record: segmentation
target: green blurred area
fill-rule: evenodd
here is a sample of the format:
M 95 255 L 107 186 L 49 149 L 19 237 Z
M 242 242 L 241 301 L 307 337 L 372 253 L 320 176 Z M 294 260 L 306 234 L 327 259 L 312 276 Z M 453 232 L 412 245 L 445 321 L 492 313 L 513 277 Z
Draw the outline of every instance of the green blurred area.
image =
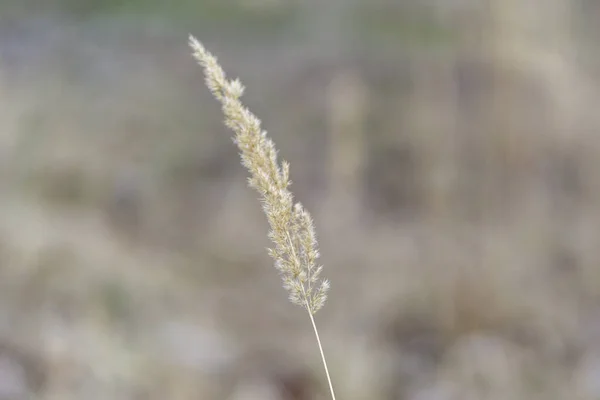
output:
M 130 25 L 150 20 L 158 20 L 182 31 L 195 28 L 201 32 L 219 31 L 225 37 L 234 37 L 241 42 L 254 39 L 280 40 L 284 38 L 300 39 L 328 34 L 327 30 L 337 30 L 336 35 L 355 46 L 359 45 L 378 46 L 383 43 L 429 46 L 447 45 L 456 36 L 451 27 L 432 17 L 431 12 L 427 12 L 427 7 L 414 7 L 415 1 L 398 1 L 370 2 L 332 0 L 324 3 L 332 6 L 321 7 L 319 2 L 307 2 L 283 0 L 170 0 L 50 0 L 42 2 L 38 0 L 8 0 L 0 3 L 0 18 L 12 17 L 21 18 L 51 14 L 67 18 L 73 21 L 90 21 L 98 20 L 102 23 L 111 20 L 126 18 Z

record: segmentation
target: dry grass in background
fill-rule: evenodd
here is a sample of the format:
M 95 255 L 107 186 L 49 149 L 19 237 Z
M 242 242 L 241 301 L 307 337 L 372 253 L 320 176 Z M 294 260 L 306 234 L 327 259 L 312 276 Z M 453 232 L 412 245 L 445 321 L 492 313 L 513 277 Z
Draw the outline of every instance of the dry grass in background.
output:
M 219 51 L 255 94 L 248 105 L 264 118 L 293 169 L 296 192 L 319 222 L 322 256 L 336 293 L 317 317 L 339 399 L 596 399 L 600 346 L 598 309 L 600 244 L 598 165 L 599 155 L 595 53 L 588 43 L 589 30 L 574 32 L 564 17 L 580 18 L 586 11 L 556 0 L 528 15 L 516 2 L 498 1 L 493 15 L 482 9 L 415 8 L 410 11 L 443 22 L 440 29 L 393 31 L 399 7 L 356 9 L 352 33 L 304 40 L 261 33 L 248 47 L 212 27 L 206 43 Z M 0 398 L 26 398 L 27 389 L 49 399 L 249 399 L 282 396 L 282 388 L 308 399 L 328 397 L 305 314 L 275 300 L 284 293 L 265 253 L 267 226 L 238 166 L 236 153 L 207 93 L 197 88 L 201 75 L 190 61 L 183 34 L 160 24 L 107 19 L 86 23 L 45 18 L 29 25 L 24 21 L 4 24 L 0 39 L 1 201 L 0 238 Z M 311 26 L 318 34 L 336 9 Z

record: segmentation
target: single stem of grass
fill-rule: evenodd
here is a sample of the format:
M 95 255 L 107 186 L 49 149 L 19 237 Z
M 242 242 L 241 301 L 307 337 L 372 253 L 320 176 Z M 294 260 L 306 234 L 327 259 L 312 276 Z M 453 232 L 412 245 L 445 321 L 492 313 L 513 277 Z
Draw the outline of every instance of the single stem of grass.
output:
M 260 120 L 239 101 L 245 89 L 238 79 L 228 80 L 217 60 L 198 40 L 191 36 L 189 40 L 194 56 L 205 72 L 205 82 L 215 97 L 221 104 L 225 117 L 225 124 L 235 132 L 235 142 L 240 150 L 242 165 L 246 167 L 251 174 L 248 184 L 259 192 L 263 204 L 263 208 L 271 227 L 269 236 L 276 246 L 268 251 L 275 262 L 275 266 L 282 276 L 284 288 L 288 290 L 290 301 L 304 308 L 308 311 L 315 334 L 329 385 L 332 400 L 336 400 L 323 349 L 313 315 L 317 311 L 324 305 L 329 287 L 329 281 L 319 278 L 322 268 L 314 262 L 319 256 L 312 218 L 299 202 L 294 204 L 292 194 L 289 190 L 289 164 L 285 162 L 278 164 L 277 151 L 274 144 L 261 127 Z

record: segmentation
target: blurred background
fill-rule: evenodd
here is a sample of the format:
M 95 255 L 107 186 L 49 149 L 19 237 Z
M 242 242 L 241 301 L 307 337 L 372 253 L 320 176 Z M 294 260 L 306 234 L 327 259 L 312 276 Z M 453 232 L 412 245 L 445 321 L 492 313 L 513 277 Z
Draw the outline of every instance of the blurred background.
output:
M 245 102 L 260 118 L 291 167 L 292 191 L 314 216 L 326 275 L 333 283 L 327 305 L 316 315 L 338 398 L 349 400 L 437 400 L 600 399 L 600 62 L 599 2 L 590 0 L 2 0 L 0 8 L 0 399 L 171 399 L 291 400 L 328 399 L 326 382 L 307 314 L 290 303 L 266 251 L 268 227 L 216 103 L 211 97 L 186 42 L 191 32 L 216 54 L 230 77 L 238 76 L 247 87 Z

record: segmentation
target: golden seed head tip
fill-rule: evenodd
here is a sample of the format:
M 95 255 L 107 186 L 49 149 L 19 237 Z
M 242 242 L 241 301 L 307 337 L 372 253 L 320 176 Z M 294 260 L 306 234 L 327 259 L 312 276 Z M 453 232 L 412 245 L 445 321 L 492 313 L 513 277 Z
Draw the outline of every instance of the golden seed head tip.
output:
M 322 267 L 316 267 L 315 260 L 319 256 L 312 218 L 300 203 L 293 204 L 293 196 L 288 188 L 291 183 L 289 179 L 289 164 L 285 160 L 279 164 L 277 158 L 277 150 L 273 142 L 261 128 L 261 121 L 239 101 L 245 89 L 240 79 L 228 80 L 217 60 L 193 35 L 189 35 L 189 42 L 194 57 L 203 68 L 205 76 L 205 82 L 215 98 L 220 102 L 225 116 L 224 124 L 235 132 L 234 142 L 240 150 L 241 163 L 251 173 L 247 183 L 259 192 L 264 211 L 270 224 L 269 237 L 276 247 L 267 251 L 274 260 L 275 266 L 281 274 L 284 288 L 289 291 L 289 297 L 292 302 L 306 308 L 310 313 L 314 313 L 323 306 L 330 283 L 325 279 L 317 285 Z

